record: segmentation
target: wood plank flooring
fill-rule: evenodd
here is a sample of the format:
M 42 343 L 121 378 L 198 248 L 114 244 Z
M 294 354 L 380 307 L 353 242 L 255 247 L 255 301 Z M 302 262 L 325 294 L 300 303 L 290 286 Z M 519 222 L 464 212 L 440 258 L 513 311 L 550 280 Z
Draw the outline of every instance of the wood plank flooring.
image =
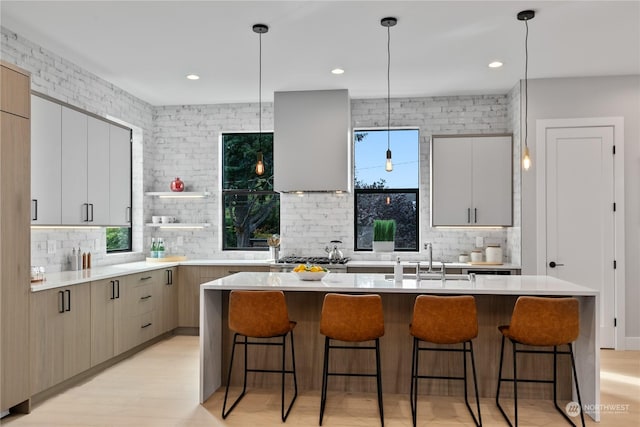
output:
M 250 426 L 281 426 L 279 390 L 252 389 L 225 421 L 220 415 L 224 391 L 219 391 L 203 405 L 198 405 L 198 338 L 190 336 L 175 336 L 158 343 L 80 384 L 44 402 L 27 415 L 12 415 L 1 420 L 0 424 L 11 427 L 34 426 L 191 426 L 195 427 Z M 618 405 L 617 412 L 611 408 L 603 413 L 600 426 L 631 427 L 640 426 L 640 352 L 617 352 L 604 350 L 602 354 L 601 385 L 602 403 Z M 375 394 L 329 392 L 323 425 L 327 427 L 378 426 L 379 421 Z M 462 398 L 421 396 L 418 407 L 418 426 L 469 426 L 473 425 Z M 554 409 L 551 401 L 525 400 L 519 406 L 520 426 L 568 426 Z M 285 426 L 314 426 L 318 425 L 319 391 L 300 393 Z M 385 425 L 389 427 L 411 426 L 411 419 L 408 396 L 384 394 Z M 484 426 L 506 426 L 492 399 L 480 399 Z M 598 426 L 591 419 L 587 417 L 587 426 Z

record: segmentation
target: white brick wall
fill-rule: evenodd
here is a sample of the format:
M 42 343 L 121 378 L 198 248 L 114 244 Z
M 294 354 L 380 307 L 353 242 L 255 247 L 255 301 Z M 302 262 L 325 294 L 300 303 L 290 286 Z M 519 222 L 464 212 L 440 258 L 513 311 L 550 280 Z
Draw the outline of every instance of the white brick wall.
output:
M 154 107 L 2 27 L 2 58 L 32 72 L 33 89 L 96 114 L 129 124 L 134 130 L 133 164 L 134 210 L 134 249 L 143 253 L 107 257 L 100 248 L 92 250 L 94 265 L 142 259 L 153 235 L 164 238 L 170 252 L 194 258 L 268 259 L 268 252 L 221 251 L 220 226 L 221 219 L 219 171 L 220 132 L 255 131 L 258 127 L 258 103 Z M 430 229 L 429 224 L 429 138 L 434 134 L 494 133 L 515 132 L 517 94 L 514 89 L 507 95 L 465 96 L 391 99 L 391 127 L 416 127 L 420 129 L 421 196 L 420 211 L 420 242 L 434 242 L 434 258 L 453 262 L 461 251 L 471 251 L 476 236 L 484 236 L 486 243 L 502 243 L 513 262 L 519 259 L 519 228 L 504 230 L 475 230 Z M 358 259 L 374 259 L 382 255 L 366 252 L 353 254 L 353 195 L 309 194 L 302 196 L 286 194 L 281 197 L 281 216 L 282 254 L 324 255 L 324 247 L 333 239 L 342 239 L 345 255 Z M 47 266 L 49 272 L 64 268 L 70 247 L 93 248 L 97 239 L 104 248 L 104 230 L 33 230 L 32 264 Z M 386 128 L 386 99 L 352 100 L 352 125 L 356 128 Z M 188 190 L 212 192 L 212 198 L 197 200 L 158 199 L 142 196 L 144 191 L 168 191 L 169 182 L 177 176 L 184 180 Z M 144 227 L 153 214 L 176 216 L 182 222 L 208 221 L 213 227 L 200 230 L 161 230 Z M 263 129 L 273 129 L 272 104 L 263 103 Z M 53 257 L 46 254 L 46 240 L 68 242 Z M 424 259 L 425 253 L 401 253 L 403 259 Z M 519 185 L 516 189 L 515 202 L 519 210 Z M 514 159 L 520 155 L 516 145 Z M 514 175 L 514 186 L 520 179 Z

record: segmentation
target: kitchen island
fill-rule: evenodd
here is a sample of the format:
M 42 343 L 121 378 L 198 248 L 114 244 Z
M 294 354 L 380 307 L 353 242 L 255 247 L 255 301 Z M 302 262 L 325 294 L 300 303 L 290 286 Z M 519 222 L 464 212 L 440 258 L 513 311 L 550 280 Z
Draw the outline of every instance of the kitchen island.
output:
M 200 399 L 203 404 L 226 380 L 232 335 L 227 327 L 227 304 L 229 290 L 281 290 L 285 292 L 291 319 L 298 322 L 295 332 L 296 366 L 298 373 L 298 385 L 303 390 L 320 390 L 323 338 L 318 329 L 322 300 L 326 292 L 375 293 L 382 295 L 385 314 L 385 335 L 381 340 L 381 352 L 384 392 L 408 394 L 409 386 L 411 351 L 411 338 L 408 331 L 415 296 L 421 294 L 450 295 L 468 294 L 476 297 L 478 308 L 479 335 L 474 341 L 480 393 L 481 397 L 495 397 L 501 335 L 497 329 L 497 325 L 508 324 L 515 301 L 519 296 L 573 296 L 580 300 L 580 335 L 575 344 L 576 361 L 583 405 L 592 418 L 599 421 L 599 346 L 598 291 L 548 276 L 477 276 L 474 281 L 462 280 L 417 280 L 406 279 L 401 282 L 388 281 L 383 274 L 328 274 L 322 281 L 302 281 L 293 273 L 246 273 L 236 274 L 202 284 L 200 290 Z M 524 354 L 518 361 L 520 376 L 552 375 L 551 357 L 537 356 L 535 360 Z M 443 381 L 431 381 L 420 389 L 420 393 L 461 396 L 461 385 Z M 373 391 L 373 384 L 361 378 L 333 379 L 329 388 L 358 391 Z M 560 384 L 559 399 L 572 400 L 569 363 L 564 356 L 559 371 Z M 518 391 L 521 398 L 551 398 L 551 387 L 520 383 Z M 248 386 L 275 387 L 279 380 L 276 376 L 258 375 L 251 377 Z M 430 363 L 437 371 L 444 372 L 461 365 L 461 361 L 441 357 Z M 267 361 L 279 359 L 277 354 L 264 353 L 250 359 Z M 361 360 L 357 359 L 347 369 L 371 366 L 364 355 Z M 231 385 L 240 384 L 241 375 L 233 375 Z M 505 366 L 511 366 L 509 350 L 505 356 Z M 511 386 L 506 385 L 505 392 L 511 392 Z

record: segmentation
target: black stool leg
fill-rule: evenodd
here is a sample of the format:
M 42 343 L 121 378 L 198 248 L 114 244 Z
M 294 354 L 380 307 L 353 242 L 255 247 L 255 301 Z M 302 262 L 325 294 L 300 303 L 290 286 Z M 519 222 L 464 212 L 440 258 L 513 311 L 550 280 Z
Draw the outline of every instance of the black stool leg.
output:
M 412 356 L 411 377 L 410 400 L 412 416 L 413 427 L 416 427 L 417 419 L 417 377 L 418 373 L 417 371 L 419 351 L 418 351 L 417 347 L 419 344 L 418 339 L 414 337 L 413 342 Z
M 462 343 L 462 347 L 464 351 L 463 354 L 465 356 L 464 371 L 464 400 L 474 421 L 478 427 L 482 427 L 482 416 L 480 412 L 480 397 L 478 393 L 478 379 L 476 376 L 476 365 L 475 358 L 473 354 L 473 342 L 469 341 L 469 349 L 468 351 L 466 343 Z M 467 397 L 467 350 L 471 355 L 471 369 L 473 373 L 473 386 L 476 393 L 476 404 L 478 411 L 478 417 L 476 417 L 471 409 L 471 405 L 469 405 L 469 401 Z
M 324 412 L 325 408 L 326 400 L 327 389 L 328 371 L 328 367 L 329 349 L 330 351 L 329 342 L 329 338 L 325 337 L 324 359 L 323 362 L 323 376 L 322 383 L 321 402 L 319 420 L 319 425 L 322 426 Z
M 283 422 L 285 422 L 290 412 L 297 397 L 297 381 L 295 365 L 294 343 L 293 338 L 293 331 L 290 331 L 291 337 L 291 346 L 292 368 L 293 377 L 294 385 L 294 395 L 285 413 L 285 407 L 284 403 L 285 397 L 285 384 L 286 364 L 286 335 L 282 336 L 282 371 L 281 394 L 281 417 Z
M 223 404 L 222 414 L 222 418 L 225 419 L 238 403 L 244 396 L 246 391 L 247 365 L 247 336 L 244 337 L 244 343 L 238 343 L 244 345 L 244 353 L 245 357 L 244 368 L 244 377 L 243 388 L 241 393 L 231 406 L 228 411 L 225 412 L 231 377 L 234 357 L 237 341 L 238 333 L 235 333 L 234 336 L 231 357 L 227 380 L 227 382 Z
M 513 389 L 514 395 L 514 409 L 515 427 L 519 426 L 518 425 L 518 416 L 517 393 L 517 363 L 516 365 L 517 356 L 516 343 L 512 341 L 513 353 L 513 379 L 514 391 Z
M 377 337 L 375 340 L 376 366 L 377 390 L 378 397 L 379 415 L 380 413 L 381 426 L 384 427 L 384 419 L 383 406 L 382 389 L 381 372 L 380 361 L 379 340 Z
M 504 410 L 500 404 L 499 398 L 500 394 L 501 384 L 503 380 L 502 377 L 502 373 L 504 357 L 505 338 L 503 334 L 502 338 L 499 367 L 499 375 L 496 396 L 496 404 L 501 413 L 507 422 L 510 427 L 512 424 Z
M 585 423 L 583 407 L 581 400 L 580 392 L 578 382 L 577 372 L 576 369 L 574 356 L 571 342 L 568 344 L 571 360 L 573 373 L 575 388 L 576 386 L 576 394 L 578 399 L 578 403 L 580 406 L 580 414 L 582 427 L 585 427 Z

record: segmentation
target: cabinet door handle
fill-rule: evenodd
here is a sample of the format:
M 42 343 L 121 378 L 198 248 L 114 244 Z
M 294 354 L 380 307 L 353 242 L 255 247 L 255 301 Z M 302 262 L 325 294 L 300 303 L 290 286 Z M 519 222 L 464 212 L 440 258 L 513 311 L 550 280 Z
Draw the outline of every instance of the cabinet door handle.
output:
M 477 223 L 478 222 L 477 209 L 478 208 L 474 208 L 474 223 Z
M 67 297 L 67 306 L 65 310 L 66 311 L 71 311 L 71 294 L 70 290 L 65 290 L 64 292 L 66 293 Z
M 120 286 L 119 279 L 118 279 L 114 281 L 116 282 L 117 295 L 116 298 L 119 299 L 120 297 L 120 289 L 119 284 Z
M 167 274 L 167 285 L 172 285 L 173 283 L 172 270 L 166 270 Z
M 65 309 L 64 304 L 64 293 L 63 291 L 59 291 L 58 293 L 59 299 L 59 313 L 64 313 Z
M 94 221 L 94 206 L 93 204 L 89 204 L 90 208 L 91 214 L 90 220 L 87 221 L 92 222 Z
M 147 323 L 141 326 L 142 329 L 146 328 L 152 325 L 152 323 L 150 322 L 148 323 Z
M 111 287 L 111 295 L 110 299 L 113 300 L 115 299 L 115 281 L 110 281 Z
M 147 295 L 139 298 L 141 299 L 139 300 L 144 300 L 148 299 L 152 297 L 152 295 Z
M 32 208 L 33 214 L 31 220 L 34 221 L 38 219 L 38 200 L 36 199 L 32 199 Z
M 141 277 L 140 279 L 141 281 L 148 280 L 152 278 L 152 276 L 144 276 L 146 277 Z
M 82 220 L 82 222 L 88 222 L 89 220 L 89 207 L 88 203 L 83 203 L 82 205 L 84 208 L 84 217 Z
M 131 223 L 131 207 L 127 207 L 125 213 L 125 222 L 130 223 Z
M 467 223 L 470 223 L 471 222 L 470 213 L 470 208 L 468 208 L 467 211 Z

